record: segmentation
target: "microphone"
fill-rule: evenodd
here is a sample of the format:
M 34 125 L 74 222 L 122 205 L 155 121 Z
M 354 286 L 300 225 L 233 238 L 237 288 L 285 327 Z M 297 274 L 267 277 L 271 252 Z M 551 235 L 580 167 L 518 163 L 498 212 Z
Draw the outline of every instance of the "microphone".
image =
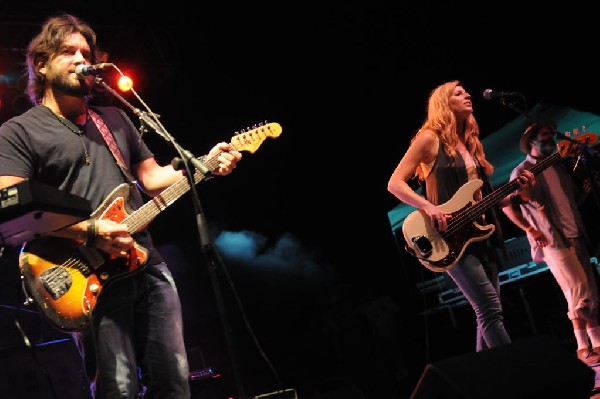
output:
M 89 65 L 85 65 L 81 64 L 76 66 L 75 72 L 78 77 L 82 78 L 93 75 L 94 76 L 99 75 L 103 71 L 108 68 L 114 66 L 112 63 L 99 63 L 101 64 Z
M 490 89 L 486 89 L 483 93 L 483 98 L 487 100 L 490 100 L 496 98 L 501 99 L 511 97 L 516 97 L 521 95 L 522 94 L 518 92 L 496 91 Z

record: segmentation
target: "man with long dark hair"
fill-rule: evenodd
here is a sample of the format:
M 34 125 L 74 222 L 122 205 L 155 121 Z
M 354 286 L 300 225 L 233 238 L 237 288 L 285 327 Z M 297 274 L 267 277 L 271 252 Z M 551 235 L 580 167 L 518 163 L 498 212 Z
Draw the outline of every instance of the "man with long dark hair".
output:
M 117 186 L 128 186 L 127 206 L 135 210 L 144 205 L 141 190 L 147 195 L 154 196 L 181 179 L 183 174 L 170 165 L 160 166 L 132 123 L 120 108 L 109 106 L 90 106 L 89 96 L 95 81 L 94 76 L 81 76 L 75 72 L 78 67 L 95 64 L 97 60 L 96 34 L 87 23 L 72 15 L 62 14 L 49 18 L 27 48 L 28 92 L 34 106 L 24 113 L 9 120 L 0 127 L 0 189 L 28 179 L 34 179 L 89 200 L 94 209 L 99 209 Z M 131 234 L 127 225 L 107 218 L 92 218 L 50 234 L 61 240 L 67 240 L 71 246 L 98 251 L 112 260 L 130 259 L 133 250 L 144 254 L 143 266 L 132 262 L 131 267 L 140 267 L 139 271 L 106 285 L 94 308 L 92 322 L 76 334 L 84 353 L 87 372 L 93 383 L 96 398 L 137 398 L 142 384 L 146 389 L 145 398 L 186 399 L 190 397 L 188 361 L 184 344 L 181 306 L 173 278 L 163 259 L 152 243 L 152 239 L 146 228 Z M 219 160 L 212 174 L 225 175 L 231 172 L 242 155 L 226 143 L 218 143 L 207 156 Z M 114 141 L 113 152 L 105 140 Z

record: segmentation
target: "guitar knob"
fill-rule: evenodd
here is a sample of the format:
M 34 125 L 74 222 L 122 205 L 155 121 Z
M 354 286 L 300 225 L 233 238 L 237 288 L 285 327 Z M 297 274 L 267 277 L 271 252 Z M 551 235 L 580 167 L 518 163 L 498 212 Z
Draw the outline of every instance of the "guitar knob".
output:
M 91 284 L 89 288 L 90 292 L 95 293 L 97 293 L 99 290 L 99 285 L 97 284 Z
M 105 272 L 104 272 L 99 275 L 100 279 L 105 280 L 107 280 L 109 278 L 109 274 Z

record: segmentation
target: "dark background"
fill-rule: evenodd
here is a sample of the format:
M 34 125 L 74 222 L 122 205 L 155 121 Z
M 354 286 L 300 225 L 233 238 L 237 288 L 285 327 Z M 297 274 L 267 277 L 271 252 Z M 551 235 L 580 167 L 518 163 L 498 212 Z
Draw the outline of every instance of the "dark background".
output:
M 442 82 L 459 78 L 471 95 L 483 137 L 517 117 L 518 113 L 480 95 L 487 89 L 523 92 L 529 108 L 539 101 L 600 114 L 598 69 L 596 64 L 597 20 L 590 8 L 572 2 L 524 11 L 523 4 L 495 3 L 476 4 L 369 1 L 261 4 L 257 2 L 196 4 L 174 1 L 154 6 L 147 2 L 0 1 L 1 121 L 28 108 L 23 94 L 23 50 L 44 19 L 59 10 L 71 12 L 90 22 L 97 32 L 99 46 L 109 52 L 109 60 L 134 79 L 134 88 L 180 145 L 197 155 L 205 154 L 217 141 L 229 141 L 234 134 L 261 122 L 278 122 L 284 130 L 279 138 L 266 140 L 254 154 L 246 152 L 234 174 L 201 183 L 198 188 L 202 209 L 223 261 L 216 263 L 227 314 L 225 321 L 232 326 L 235 358 L 246 392 L 253 395 L 293 387 L 304 397 L 338 393 L 344 397 L 377 398 L 407 396 L 427 362 L 473 350 L 474 319 L 465 306 L 453 314 L 425 318 L 418 313 L 432 306 L 416 290 L 418 282 L 435 277 L 404 257 L 386 215 L 398 202 L 386 189 L 388 178 L 423 120 L 428 92 Z M 223 374 L 216 389 L 234 395 L 235 377 L 207 269 L 215 257 L 199 249 L 194 211 L 188 195 L 160 215 L 151 226 L 155 240 L 171 264 L 181 292 L 186 320 L 191 366 L 195 369 L 213 367 Z M 18 273 L 11 248 L 6 250 L 2 297 L 6 305 L 18 304 Z M 506 295 L 509 326 L 516 337 L 531 335 L 518 293 Z M 168 163 L 177 153 L 160 137 L 149 132 L 144 136 L 160 162 Z M 560 317 L 544 331 L 565 338 L 560 293 L 547 289 Z M 41 322 L 33 322 L 42 341 L 57 334 Z M 122 95 L 137 108 L 143 107 L 130 92 Z M 108 96 L 104 100 L 121 107 L 121 102 Z M 108 74 L 105 80 L 113 87 L 114 76 Z M 538 282 L 555 288 L 551 280 Z M 513 143 L 517 146 L 520 132 L 516 132 Z

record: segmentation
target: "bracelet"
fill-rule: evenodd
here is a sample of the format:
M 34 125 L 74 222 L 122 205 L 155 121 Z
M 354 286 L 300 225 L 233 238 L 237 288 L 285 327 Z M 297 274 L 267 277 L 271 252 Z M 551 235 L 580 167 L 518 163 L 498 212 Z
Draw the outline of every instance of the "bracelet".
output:
M 97 234 L 96 227 L 96 219 L 87 219 L 87 226 L 86 237 L 84 242 L 83 245 L 87 247 L 91 247 L 93 246 L 96 239 Z
M 530 225 L 531 226 L 528 226 L 525 230 L 526 233 L 528 233 L 535 229 L 534 227 Z

